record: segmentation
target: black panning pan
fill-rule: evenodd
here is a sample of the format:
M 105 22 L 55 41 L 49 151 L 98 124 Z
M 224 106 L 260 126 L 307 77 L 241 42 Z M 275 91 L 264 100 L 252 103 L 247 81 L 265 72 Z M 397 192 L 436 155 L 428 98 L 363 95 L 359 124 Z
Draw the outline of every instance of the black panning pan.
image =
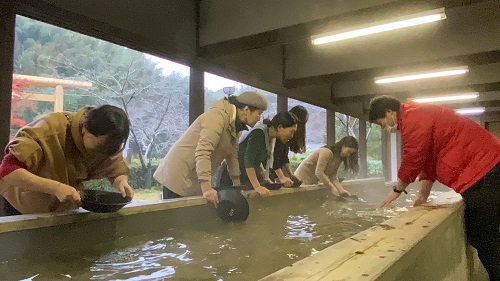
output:
M 238 189 L 232 188 L 226 188 L 224 189 L 218 190 L 218 194 L 219 202 L 216 211 L 219 218 L 226 222 L 241 222 L 245 221 L 248 217 L 249 213 L 249 207 L 248 203 L 246 199 L 241 193 Z
M 82 208 L 89 211 L 97 213 L 106 213 L 115 212 L 123 208 L 126 204 L 130 203 L 132 199 L 128 196 L 124 197 L 119 193 L 97 190 L 85 190 L 81 192 L 81 196 Z
M 303 181 L 298 179 L 294 179 L 296 180 L 293 180 L 293 184 L 292 187 L 300 187 L 302 185 Z
M 261 183 L 260 182 L 261 186 L 265 187 L 270 190 L 277 190 L 281 189 L 284 185 L 285 184 L 279 183 L 273 183 L 265 181 Z

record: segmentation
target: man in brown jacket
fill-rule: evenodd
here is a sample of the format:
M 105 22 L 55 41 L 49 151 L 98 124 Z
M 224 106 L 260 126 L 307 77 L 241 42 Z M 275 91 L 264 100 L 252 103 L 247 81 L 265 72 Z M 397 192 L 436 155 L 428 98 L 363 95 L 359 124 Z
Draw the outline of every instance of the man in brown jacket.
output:
M 267 101 L 263 95 L 252 91 L 246 91 L 237 96 L 231 96 L 214 103 L 208 111 L 199 116 L 187 130 L 171 148 L 162 160 L 154 174 L 154 178 L 164 186 L 164 199 L 191 196 L 202 195 L 210 201 L 215 203 L 219 202 L 216 190 L 212 187 L 211 180 L 212 172 L 226 159 L 230 176 L 234 185 L 240 185 L 240 171 L 238 161 L 238 144 L 240 132 L 247 129 L 247 125 L 253 127 L 260 119 L 261 115 L 267 108 Z
M 133 192 L 128 183 L 129 168 L 122 155 L 121 151 L 129 135 L 129 119 L 122 109 L 108 105 L 104 105 L 94 108 L 84 108 L 76 113 L 65 112 L 48 114 L 21 128 L 14 138 L 6 147 L 6 154 L 0 166 L 0 193 L 7 201 L 7 205 L 14 214 L 24 214 L 54 212 L 78 208 L 80 203 L 80 195 L 78 191 L 82 190 L 84 181 L 93 179 L 108 178 L 114 187 L 124 196 L 133 197 Z

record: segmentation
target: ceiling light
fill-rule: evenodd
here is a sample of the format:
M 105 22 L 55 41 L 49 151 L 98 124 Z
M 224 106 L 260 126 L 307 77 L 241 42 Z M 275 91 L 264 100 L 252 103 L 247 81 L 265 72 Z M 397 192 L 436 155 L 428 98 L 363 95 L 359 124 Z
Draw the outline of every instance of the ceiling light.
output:
M 458 109 L 455 111 L 459 114 L 469 115 L 480 114 L 484 112 L 485 110 L 484 106 L 479 108 L 470 108 Z
M 389 76 L 379 77 L 375 78 L 375 83 L 380 84 L 399 82 L 406 81 L 433 78 L 449 76 L 458 75 L 464 74 L 468 72 L 468 66 L 461 66 L 463 67 L 458 67 L 445 69 L 414 73 Z
M 412 101 L 420 103 L 439 102 L 448 101 L 465 100 L 470 99 L 474 99 L 479 97 L 479 93 L 471 93 L 467 94 L 449 96 L 440 96 L 436 97 L 420 98 L 412 99 Z
M 312 44 L 316 45 L 334 42 L 352 38 L 364 36 L 383 32 L 402 28 L 409 27 L 442 20 L 446 18 L 444 8 L 438 9 L 402 17 L 371 24 L 369 26 L 359 27 L 354 30 L 341 33 L 329 33 L 318 35 L 311 37 Z

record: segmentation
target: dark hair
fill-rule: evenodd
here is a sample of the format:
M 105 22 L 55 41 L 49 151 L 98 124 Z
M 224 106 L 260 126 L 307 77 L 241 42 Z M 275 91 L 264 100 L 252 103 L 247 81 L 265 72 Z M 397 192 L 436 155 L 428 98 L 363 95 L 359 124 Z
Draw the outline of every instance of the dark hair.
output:
M 296 115 L 292 113 L 287 111 L 283 111 L 285 112 L 280 112 L 275 115 L 272 119 L 273 120 L 265 119 L 261 122 L 269 127 L 273 127 L 277 129 L 280 126 L 284 128 L 292 127 L 293 125 L 298 124 L 299 120 Z
M 354 173 L 357 173 L 359 169 L 358 158 L 358 142 L 356 138 L 352 136 L 346 136 L 332 146 L 323 146 L 330 149 L 333 153 L 333 154 L 338 156 L 339 158 L 342 148 L 343 147 L 347 147 L 356 149 L 356 152 L 351 154 L 348 158 L 344 158 L 342 160 L 344 164 L 344 169 L 346 170 L 350 170 Z
M 256 107 L 246 104 L 239 102 L 236 98 L 236 96 L 231 96 L 223 98 L 228 101 L 228 102 L 234 105 L 237 109 L 241 109 L 241 110 L 246 106 L 248 106 L 249 110 L 253 112 L 254 111 L 260 109 Z
M 101 152 L 107 155 L 115 155 L 123 149 L 124 145 L 128 138 L 130 130 L 130 122 L 126 113 L 120 108 L 110 105 L 103 105 L 93 108 L 89 108 L 86 112 L 83 123 L 83 125 L 93 136 L 106 136 L 106 141 L 100 151 Z
M 373 122 L 380 118 L 384 118 L 386 116 L 386 112 L 390 110 L 394 111 L 399 113 L 401 105 L 401 102 L 397 99 L 391 96 L 385 95 L 380 95 L 382 96 L 377 96 L 373 98 L 370 102 L 369 117 L 370 122 Z
M 308 112 L 305 107 L 301 106 L 302 105 L 298 105 L 291 108 L 289 112 L 293 113 L 299 120 L 296 132 L 295 132 L 293 137 L 289 141 L 290 151 L 297 153 L 304 153 L 306 150 L 306 125 L 309 116 Z

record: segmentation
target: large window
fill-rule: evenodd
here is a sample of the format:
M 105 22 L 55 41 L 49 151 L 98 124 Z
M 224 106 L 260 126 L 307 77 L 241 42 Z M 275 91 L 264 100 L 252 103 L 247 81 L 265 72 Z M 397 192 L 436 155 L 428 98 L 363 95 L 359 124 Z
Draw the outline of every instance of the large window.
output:
M 104 41 L 24 17 L 18 16 L 16 20 L 16 35 L 15 39 L 13 113 L 10 132 L 14 135 L 19 127 L 44 114 L 56 111 L 76 111 L 83 107 L 110 104 L 123 108 L 128 114 L 132 125 L 130 138 L 125 153 L 131 164 L 132 170 L 130 177 L 131 185 L 136 188 L 149 188 L 154 184 L 151 175 L 160 159 L 165 155 L 169 148 L 188 127 L 189 67 L 181 65 Z
M 255 91 L 260 93 L 264 95 L 267 100 L 269 105 L 268 110 L 263 113 L 262 118 L 272 118 L 276 114 L 277 110 L 277 96 L 274 94 L 242 83 L 206 72 L 204 77 L 205 85 L 205 110 L 208 110 L 213 103 L 223 98 L 228 96 L 228 94 L 238 95 L 245 91 Z M 226 88 L 226 91 L 223 89 Z
M 367 136 L 366 134 L 367 148 L 368 176 L 371 177 L 378 176 L 382 176 L 381 144 L 381 130 L 379 126 L 375 126 L 368 122 L 366 122 L 366 128 Z M 356 118 L 346 115 L 339 113 L 335 113 L 336 137 L 336 141 L 337 141 L 346 136 L 355 136 L 359 141 L 359 128 L 360 120 Z
M 322 146 L 326 145 L 326 109 L 319 107 L 303 102 L 290 98 L 288 102 L 288 107 L 291 108 L 297 105 L 300 105 L 305 107 L 309 114 L 309 118 L 306 127 L 306 149 L 309 151 L 313 151 Z

